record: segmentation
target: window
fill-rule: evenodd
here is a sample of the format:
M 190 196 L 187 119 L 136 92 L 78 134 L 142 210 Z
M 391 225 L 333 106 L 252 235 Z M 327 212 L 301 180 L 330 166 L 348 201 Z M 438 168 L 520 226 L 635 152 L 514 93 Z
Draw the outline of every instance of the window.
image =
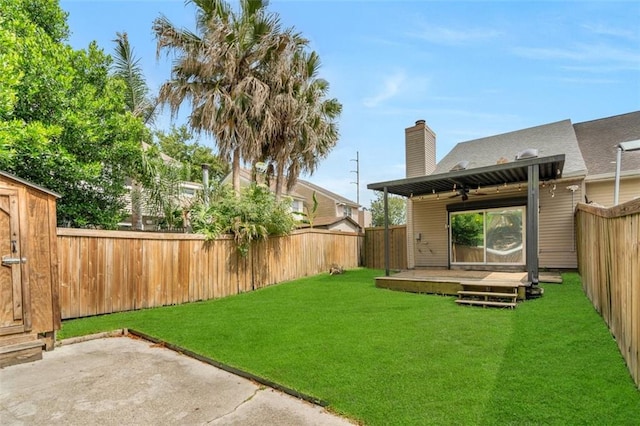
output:
M 191 197 L 195 196 L 195 194 L 196 190 L 194 188 L 182 187 L 181 190 L 182 195 L 189 196 L 187 197 Z
M 303 204 L 302 200 L 298 200 L 294 199 L 291 204 L 291 211 L 294 213 L 302 213 L 303 211 Z
M 343 208 L 343 216 L 346 217 L 352 217 L 352 207 L 350 206 L 344 205 Z
M 510 207 L 508 208 L 489 209 L 466 212 L 450 212 L 450 220 L 451 262 L 469 264 L 525 264 L 525 236 L 524 221 L 525 207 Z

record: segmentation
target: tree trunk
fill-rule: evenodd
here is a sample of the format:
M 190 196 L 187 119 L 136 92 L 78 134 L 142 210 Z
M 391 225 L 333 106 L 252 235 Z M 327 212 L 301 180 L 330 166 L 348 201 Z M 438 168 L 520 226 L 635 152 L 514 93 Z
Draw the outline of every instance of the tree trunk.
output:
M 283 190 L 284 178 L 283 173 L 284 175 L 284 164 L 282 163 L 278 163 L 277 165 L 276 178 L 276 189 L 275 194 L 277 202 L 281 200 Z
M 133 230 L 143 230 L 142 194 L 143 188 L 135 179 L 132 183 L 130 192 L 132 216 L 131 221 Z
M 232 164 L 232 185 L 236 195 L 240 195 L 240 149 L 236 148 L 233 153 Z

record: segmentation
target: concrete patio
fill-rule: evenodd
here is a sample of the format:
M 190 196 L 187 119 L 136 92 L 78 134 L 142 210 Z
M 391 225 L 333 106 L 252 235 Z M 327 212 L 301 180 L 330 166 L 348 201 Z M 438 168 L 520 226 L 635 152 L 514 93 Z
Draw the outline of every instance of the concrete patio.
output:
M 347 420 L 331 414 L 322 408 L 250 381 L 144 340 L 124 337 L 98 339 L 62 346 L 44 354 L 44 360 L 0 369 L 0 425 L 47 424 L 84 425 L 162 424 L 261 425 L 350 425 Z

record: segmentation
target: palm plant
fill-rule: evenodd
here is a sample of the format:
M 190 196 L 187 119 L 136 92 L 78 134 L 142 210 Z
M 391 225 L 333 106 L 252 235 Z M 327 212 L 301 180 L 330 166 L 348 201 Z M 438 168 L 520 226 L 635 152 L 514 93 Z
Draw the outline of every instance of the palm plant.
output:
M 116 43 L 115 53 L 112 71 L 115 76 L 123 80 L 125 84 L 125 102 L 130 112 L 136 117 L 140 118 L 147 125 L 153 124 L 155 118 L 157 114 L 157 100 L 149 96 L 149 90 L 140 65 L 140 58 L 136 58 L 134 51 L 129 42 L 127 33 L 122 33 L 116 32 L 116 39 L 112 40 Z
M 136 57 L 134 51 L 129 42 L 127 34 L 117 32 L 116 37 L 113 41 L 116 45 L 114 52 L 114 60 L 111 71 L 115 77 L 121 79 L 124 84 L 126 105 L 131 114 L 143 121 L 145 125 L 152 125 L 157 114 L 157 99 L 150 96 L 148 87 L 140 65 L 140 58 Z M 132 219 L 134 229 L 142 230 L 142 205 L 145 203 L 142 186 L 153 187 L 157 181 L 158 168 L 153 166 L 157 163 L 154 158 L 150 158 L 147 151 L 143 147 L 143 141 L 141 141 L 141 159 L 140 166 L 132 183 L 131 197 Z
M 268 13 L 266 9 L 268 2 L 264 0 L 240 0 L 240 11 L 235 13 L 224 0 L 189 0 L 197 9 L 196 32 L 177 28 L 164 16 L 157 18 L 152 26 L 157 38 L 157 54 L 173 53 L 175 57 L 170 79 L 161 86 L 159 100 L 170 107 L 171 113 L 175 116 L 183 102 L 189 102 L 192 110 L 188 122 L 193 131 L 214 135 L 219 155 L 226 160 L 232 159 L 233 188 L 238 192 L 240 185 L 239 175 L 241 159 L 253 163 L 261 154 L 260 138 L 257 131 L 264 107 L 269 95 L 269 86 L 259 78 L 265 61 L 274 56 L 274 52 L 282 48 L 279 21 L 276 15 Z
M 326 99 L 329 89 L 329 83 L 325 80 L 317 77 L 320 64 L 319 57 L 315 52 L 311 52 L 305 59 L 308 79 L 303 94 L 303 109 L 304 113 L 295 147 L 291 154 L 287 169 L 287 188 L 291 189 L 301 172 L 313 173 L 321 160 L 327 157 L 338 141 L 339 135 L 337 120 L 342 110 L 342 105 L 334 98 Z
M 272 67 L 268 73 L 270 77 L 271 94 L 265 113 L 270 119 L 265 121 L 263 134 L 267 135 L 266 142 L 263 146 L 263 156 L 275 162 L 276 186 L 276 197 L 280 198 L 286 181 L 287 189 L 292 188 L 301 172 L 313 172 L 321 159 L 325 158 L 336 143 L 338 138 L 336 119 L 341 111 L 341 104 L 335 99 L 325 99 L 330 85 L 324 80 L 317 77 L 321 62 L 316 52 L 307 53 L 304 49 L 308 43 L 298 35 L 290 33 L 288 49 L 282 51 L 279 60 L 271 62 Z

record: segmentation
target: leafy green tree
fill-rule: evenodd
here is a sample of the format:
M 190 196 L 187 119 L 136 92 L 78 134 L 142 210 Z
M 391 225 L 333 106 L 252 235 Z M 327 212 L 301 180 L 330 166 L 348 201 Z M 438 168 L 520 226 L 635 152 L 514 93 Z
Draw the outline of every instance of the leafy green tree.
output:
M 76 51 L 64 43 L 68 33 L 65 14 L 59 7 L 57 1 L 26 1 L 0 0 L 0 66 L 10 74 L 0 76 L 0 168 L 62 194 L 57 210 L 58 223 L 64 226 L 114 228 L 122 218 L 126 179 L 141 169 L 141 150 L 138 142 L 145 137 L 146 130 L 141 122 L 127 111 L 123 97 L 124 87 L 121 82 L 109 76 L 110 58 L 92 42 L 85 50 Z
M 165 52 L 175 57 L 170 79 L 161 86 L 159 97 L 161 102 L 169 105 L 171 111 L 175 115 L 184 101 L 190 102 L 192 111 L 189 120 L 190 129 L 214 135 L 220 156 L 226 161 L 232 160 L 233 189 L 239 193 L 240 185 L 239 175 L 241 158 L 251 163 L 257 160 L 261 152 L 260 136 L 254 123 L 260 119 L 270 88 L 259 78 L 263 64 L 280 46 L 278 17 L 267 12 L 267 0 L 240 0 L 240 11 L 234 11 L 227 2 L 219 0 L 191 0 L 197 11 L 195 32 L 175 27 L 166 17 L 158 17 L 152 26 L 157 38 L 158 54 Z
M 406 223 L 406 200 L 402 197 L 392 194 L 388 194 L 388 209 L 389 225 L 402 225 Z M 376 198 L 371 203 L 372 226 L 377 227 L 384 226 L 384 194 L 381 192 L 376 192 Z
M 457 214 L 451 215 L 451 226 L 452 242 L 455 244 L 464 246 L 477 247 L 482 245 L 484 237 L 484 217 L 482 213 L 461 213 Z
M 161 130 L 154 132 L 159 151 L 183 163 L 186 167 L 186 174 L 183 178 L 188 181 L 202 182 L 202 165 L 206 163 L 209 167 L 209 176 L 212 181 L 223 179 L 229 172 L 228 164 L 224 162 L 216 155 L 210 147 L 201 145 L 196 141 L 192 141 L 193 135 L 189 132 L 187 127 L 183 125 L 179 127 L 172 126 L 169 133 Z

